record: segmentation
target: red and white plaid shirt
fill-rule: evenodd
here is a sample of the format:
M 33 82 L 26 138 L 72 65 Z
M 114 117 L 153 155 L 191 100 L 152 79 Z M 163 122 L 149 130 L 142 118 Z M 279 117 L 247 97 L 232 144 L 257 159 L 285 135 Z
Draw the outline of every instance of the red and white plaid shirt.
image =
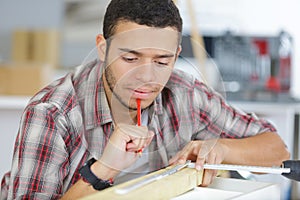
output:
M 101 78 L 101 63 L 92 62 L 85 66 L 79 66 L 75 71 L 56 81 L 42 90 L 32 98 L 25 110 L 21 119 L 19 131 L 15 144 L 14 153 L 11 171 L 3 178 L 1 186 L 2 194 L 2 199 L 58 199 L 75 183 L 80 179 L 79 168 L 91 157 L 99 158 L 114 128 L 111 114 L 105 94 Z M 160 169 L 168 164 L 168 160 L 187 144 L 191 140 L 220 138 L 242 138 L 268 131 L 277 131 L 269 122 L 257 118 L 254 114 L 247 114 L 235 109 L 227 104 L 221 96 L 205 85 L 188 74 L 174 70 L 165 88 L 149 109 L 149 120 L 148 127 L 155 132 L 155 136 L 149 147 L 149 161 L 150 171 Z

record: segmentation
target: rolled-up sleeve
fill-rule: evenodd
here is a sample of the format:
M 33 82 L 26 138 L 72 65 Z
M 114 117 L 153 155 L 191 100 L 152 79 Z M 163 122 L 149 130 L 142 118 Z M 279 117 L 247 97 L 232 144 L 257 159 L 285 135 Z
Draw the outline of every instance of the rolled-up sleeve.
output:
M 196 138 L 200 139 L 225 138 L 242 138 L 251 136 L 265 132 L 276 132 L 276 128 L 267 120 L 258 118 L 254 113 L 246 113 L 243 111 L 233 107 L 227 103 L 223 97 L 212 89 L 201 83 L 195 85 L 194 108 L 195 123 L 198 124 L 205 125 L 205 128 L 201 128 L 201 131 L 198 130 Z

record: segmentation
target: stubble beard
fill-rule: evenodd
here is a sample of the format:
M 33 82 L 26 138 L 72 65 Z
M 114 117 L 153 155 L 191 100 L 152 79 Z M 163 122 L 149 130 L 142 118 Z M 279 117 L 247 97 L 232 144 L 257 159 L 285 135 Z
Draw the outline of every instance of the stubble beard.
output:
M 110 66 L 107 66 L 105 70 L 105 75 L 106 81 L 110 90 L 112 94 L 112 96 L 111 98 L 115 97 L 121 105 L 122 105 L 126 108 L 130 110 L 136 111 L 138 109 L 135 107 L 131 107 L 129 104 L 129 102 L 125 102 L 122 98 L 115 90 L 116 82 L 117 82 L 116 79 L 113 74 L 110 68 Z M 111 101 L 112 103 L 112 100 Z

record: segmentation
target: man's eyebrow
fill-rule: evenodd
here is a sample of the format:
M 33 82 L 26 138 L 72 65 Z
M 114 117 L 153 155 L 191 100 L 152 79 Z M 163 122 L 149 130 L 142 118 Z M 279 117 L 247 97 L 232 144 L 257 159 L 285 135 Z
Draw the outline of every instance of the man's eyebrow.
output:
M 119 50 L 120 50 L 127 53 L 131 53 L 137 55 L 141 55 L 143 54 L 139 52 L 131 49 L 125 48 L 119 48 Z
M 135 50 L 130 49 L 126 48 L 119 48 L 119 50 L 120 50 L 127 53 L 131 53 L 139 56 L 143 55 L 142 53 Z M 171 53 L 172 54 L 165 54 L 154 56 L 157 58 L 167 58 L 174 57 L 175 55 Z
M 170 58 L 176 56 L 173 54 L 165 54 L 156 56 L 154 57 L 158 58 Z

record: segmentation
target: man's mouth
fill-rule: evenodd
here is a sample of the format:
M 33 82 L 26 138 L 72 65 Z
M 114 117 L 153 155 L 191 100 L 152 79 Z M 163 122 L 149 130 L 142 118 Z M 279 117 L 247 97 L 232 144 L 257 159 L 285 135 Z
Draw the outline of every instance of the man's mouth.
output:
M 155 90 L 153 89 L 132 89 L 132 97 L 138 99 L 149 99 L 155 92 Z
M 138 89 L 134 90 L 134 92 L 141 93 L 151 93 L 154 91 L 152 90 L 143 90 Z

